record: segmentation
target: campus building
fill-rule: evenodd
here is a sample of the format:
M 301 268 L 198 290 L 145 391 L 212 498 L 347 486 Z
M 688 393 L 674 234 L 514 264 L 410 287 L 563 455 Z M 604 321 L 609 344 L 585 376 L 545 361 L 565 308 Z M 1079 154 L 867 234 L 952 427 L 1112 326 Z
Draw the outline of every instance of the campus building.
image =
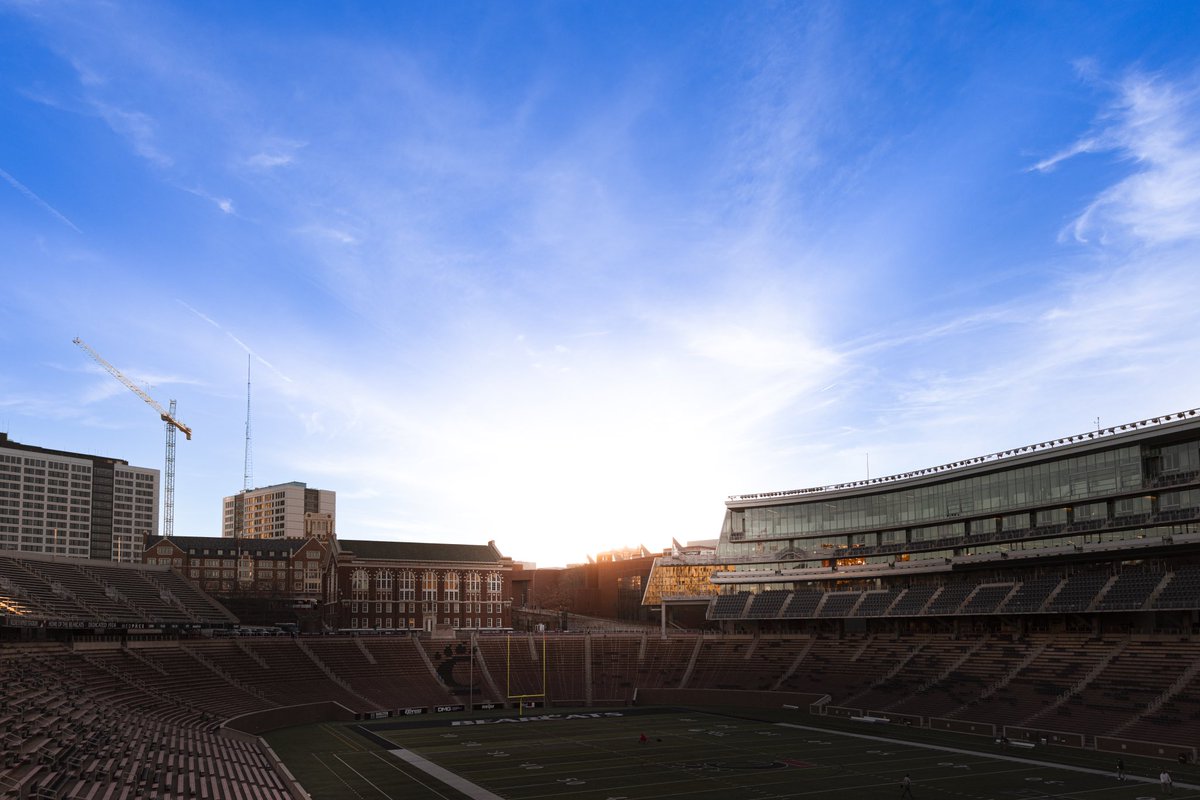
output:
M 715 548 L 716 540 L 704 540 L 683 545 L 674 540 L 671 547 L 655 553 L 643 546 L 601 552 L 584 564 L 570 565 L 564 568 L 539 568 L 531 566 L 515 571 L 513 575 L 513 601 L 517 607 L 536 612 L 560 612 L 638 624 L 654 622 L 655 618 L 644 599 L 648 588 L 651 571 L 660 557 L 710 554 Z M 693 627 L 699 620 L 686 620 L 676 611 L 675 620 Z M 704 582 L 707 586 L 708 571 L 704 571 Z
M 667 556 L 657 560 L 643 604 L 708 602 L 710 620 L 768 621 L 839 620 L 991 614 L 1020 609 L 1046 614 L 1072 611 L 1161 611 L 1156 619 L 1139 618 L 1137 626 L 1163 625 L 1167 613 L 1173 626 L 1193 627 L 1200 597 L 1176 605 L 1174 595 L 1186 591 L 1200 565 L 1200 412 L 1194 409 L 891 476 L 821 487 L 730 496 L 716 552 L 706 556 Z
M 158 499 L 159 470 L 133 466 L 117 458 L 56 450 L 18 443 L 0 432 L 0 550 L 130 562 L 140 560 L 143 537 L 159 533 Z
M 146 538 L 142 559 L 147 565 L 171 566 L 208 594 L 227 600 L 275 600 L 289 608 L 317 608 L 323 601 L 327 576 L 332 559 L 331 545 L 316 538 L 262 539 L 186 536 Z
M 317 538 L 323 541 L 334 535 L 336 530 L 336 497 L 334 491 L 313 489 L 300 481 L 241 491 L 223 499 L 222 536 L 230 538 L 265 539 L 300 539 Z
M 495 630 L 511 628 L 512 559 L 501 555 L 494 542 L 483 545 L 355 540 L 339 540 L 336 544 L 336 571 L 327 601 L 329 605 L 327 616 L 341 629 L 478 630 Z

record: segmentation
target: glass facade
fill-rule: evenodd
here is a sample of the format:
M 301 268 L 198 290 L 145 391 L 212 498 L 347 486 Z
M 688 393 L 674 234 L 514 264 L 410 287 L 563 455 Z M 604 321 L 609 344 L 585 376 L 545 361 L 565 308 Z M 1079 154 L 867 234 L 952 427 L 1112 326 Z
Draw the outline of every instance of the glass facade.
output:
M 713 596 L 719 593 L 719 587 L 711 582 L 712 573 L 732 569 L 730 565 L 711 563 L 685 563 L 664 558 L 656 560 L 649 577 L 642 600 L 642 605 L 659 605 L 663 598 Z
M 827 543 L 819 538 L 824 534 L 889 528 L 899 525 L 916 525 L 915 531 L 936 531 L 920 524 L 963 516 L 1004 515 L 1020 509 L 1067 502 L 1074 503 L 1143 487 L 1143 466 L 1140 448 L 1135 445 L 979 475 L 851 497 L 816 499 L 792 504 L 728 510 L 722 536 L 723 543 L 778 539 L 788 536 L 801 536 L 799 547 L 807 549 Z M 743 547 L 733 551 L 749 554 L 753 548 Z M 846 540 L 828 540 L 828 544 L 841 545 Z M 1196 455 L 1194 442 L 1191 455 Z
M 729 500 L 716 553 L 702 557 L 674 556 L 656 560 L 642 602 L 650 606 L 675 597 L 704 597 L 735 591 L 790 590 L 879 582 L 898 577 L 1017 564 L 1010 559 L 1048 554 L 1055 558 L 1114 553 L 1112 544 L 1129 543 L 1130 553 L 1191 541 L 1200 533 L 1200 418 L 1195 410 L 1163 418 L 1171 428 L 1155 428 L 1161 420 L 1152 420 L 895 477 L 815 489 L 738 496 Z

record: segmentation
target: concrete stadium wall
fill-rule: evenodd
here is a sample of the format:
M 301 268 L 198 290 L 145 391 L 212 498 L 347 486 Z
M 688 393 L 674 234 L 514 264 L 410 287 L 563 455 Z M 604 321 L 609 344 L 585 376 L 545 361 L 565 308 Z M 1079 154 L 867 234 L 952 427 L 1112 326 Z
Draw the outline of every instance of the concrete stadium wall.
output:
M 1017 726 L 1004 726 L 1003 731 L 1005 736 L 1011 740 L 1039 741 L 1044 740 L 1049 744 L 1080 748 L 1085 747 L 1085 738 L 1083 734 L 1069 732 L 1055 731 Z
M 757 708 L 778 708 L 788 705 L 805 708 L 821 699 L 825 695 L 766 691 L 707 689 L 680 689 L 659 688 L 655 689 L 638 689 L 634 705 L 684 705 L 707 706 L 741 706 Z
M 222 724 L 221 734 L 242 739 L 238 734 L 246 735 L 250 741 L 255 741 L 260 734 L 281 728 L 327 721 L 351 721 L 355 719 L 355 713 L 339 703 L 332 701 L 321 702 L 274 708 L 245 714 L 234 717 Z
M 944 718 L 930 718 L 928 722 L 931 729 L 949 731 L 965 734 L 995 736 L 996 728 L 995 724 Z
M 1100 751 L 1131 754 L 1171 760 L 1178 760 L 1179 754 L 1184 754 L 1190 763 L 1195 763 L 1197 758 L 1197 751 L 1195 747 L 1147 742 L 1110 737 L 1096 736 L 1096 749 Z

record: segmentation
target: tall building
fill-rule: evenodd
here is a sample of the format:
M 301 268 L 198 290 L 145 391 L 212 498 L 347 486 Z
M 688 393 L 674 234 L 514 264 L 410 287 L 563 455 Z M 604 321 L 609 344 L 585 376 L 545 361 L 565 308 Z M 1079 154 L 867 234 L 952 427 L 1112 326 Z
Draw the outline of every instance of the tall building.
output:
M 120 459 L 44 448 L 12 442 L 5 433 L 0 433 L 0 550 L 50 554 L 117 561 L 141 561 L 142 543 L 146 535 L 157 535 L 159 527 L 158 503 L 159 470 L 133 466 Z
M 282 484 L 248 490 L 223 498 L 223 537 L 257 539 L 296 538 L 326 540 L 335 534 L 335 492 L 329 490 L 309 489 L 304 482 L 291 482 Z

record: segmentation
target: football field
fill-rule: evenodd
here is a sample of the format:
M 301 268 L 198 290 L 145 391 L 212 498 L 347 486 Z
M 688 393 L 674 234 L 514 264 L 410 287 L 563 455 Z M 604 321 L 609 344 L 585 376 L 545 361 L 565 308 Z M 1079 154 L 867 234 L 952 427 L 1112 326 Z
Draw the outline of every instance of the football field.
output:
M 912 778 L 912 795 L 920 800 L 1010 800 L 1018 798 L 1074 798 L 1080 800 L 1132 800 L 1162 797 L 1157 774 L 1165 762 L 1130 762 L 1128 780 L 1118 782 L 1104 755 L 1072 764 L 1053 762 L 1051 752 L 1004 747 L 973 737 L 963 748 L 944 743 L 906 741 L 897 728 L 864 725 L 862 731 L 817 728 L 808 714 L 797 714 L 788 721 L 764 721 L 697 710 L 625 709 L 617 711 L 586 711 L 475 720 L 434 718 L 293 728 L 268 735 L 267 740 L 314 798 L 436 798 L 614 800 L 669 798 L 709 800 L 768 800 L 772 798 L 830 798 L 841 800 L 901 797 L 904 774 Z M 1188 775 L 1177 775 L 1172 798 L 1200 798 Z

